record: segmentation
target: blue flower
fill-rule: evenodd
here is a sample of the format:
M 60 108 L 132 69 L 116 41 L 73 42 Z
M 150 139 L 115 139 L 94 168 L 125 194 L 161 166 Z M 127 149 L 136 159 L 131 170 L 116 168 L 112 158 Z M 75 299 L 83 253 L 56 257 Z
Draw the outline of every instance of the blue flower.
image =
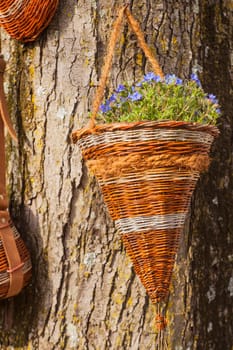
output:
M 147 73 L 144 77 L 144 81 L 147 82 L 151 81 L 156 79 L 156 75 L 152 72 Z
M 138 92 L 137 91 L 132 94 L 128 95 L 128 98 L 132 101 L 137 101 L 142 99 L 142 95 Z
M 169 74 L 165 76 L 165 83 L 168 84 L 175 84 L 177 80 L 177 79 L 176 75 L 172 74 Z
M 144 79 L 136 84 L 137 87 L 141 87 L 143 84 L 144 83 L 153 82 L 151 81 L 159 82 L 161 81 L 161 77 L 157 75 L 156 75 L 152 72 L 147 73 L 144 77 Z
M 207 98 L 214 104 L 218 104 L 218 101 L 215 95 L 211 94 L 207 95 Z
M 170 84 L 182 85 L 183 84 L 183 80 L 180 78 L 179 78 L 174 74 L 169 74 L 165 76 L 165 83 L 169 85 Z
M 110 106 L 107 102 L 106 104 L 102 104 L 100 105 L 100 109 L 102 113 L 105 113 L 111 110 Z
M 113 93 L 107 101 L 107 103 L 115 102 L 117 97 L 116 97 L 115 93 L 114 95 Z
M 125 90 L 125 86 L 121 84 L 117 87 L 116 92 L 119 93 Z
M 160 82 L 161 81 L 161 77 L 157 75 L 156 75 L 154 79 L 156 83 L 157 82 Z
M 195 73 L 192 73 L 190 77 L 192 81 L 193 80 L 195 83 L 196 81 L 197 86 L 201 87 L 201 83 L 198 77 Z
M 221 114 L 221 111 L 218 107 L 216 110 L 217 114 Z
M 177 78 L 176 81 L 176 85 L 182 85 L 183 84 L 183 80 L 179 78 Z

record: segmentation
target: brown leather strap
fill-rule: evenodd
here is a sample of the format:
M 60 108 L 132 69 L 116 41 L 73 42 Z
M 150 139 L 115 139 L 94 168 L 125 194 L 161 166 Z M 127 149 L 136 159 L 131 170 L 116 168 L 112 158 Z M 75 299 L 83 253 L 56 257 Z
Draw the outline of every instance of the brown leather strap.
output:
M 3 122 L 1 118 L 1 112 L 0 115 L 0 210 L 6 210 L 8 207 L 8 203 L 6 195 L 5 170 L 5 155 L 4 136 L 4 127 Z
M 1 164 L 0 169 L 0 210 L 6 209 L 8 208 L 8 204 L 6 192 L 6 184 L 5 175 L 6 171 L 5 158 L 5 153 L 4 130 L 4 125 L 6 126 L 10 134 L 14 140 L 17 140 L 17 137 L 11 122 L 8 111 L 4 92 L 3 80 L 3 76 L 6 66 L 6 64 L 4 60 L 2 55 L 0 55 L 0 160 Z
M 6 297 L 10 297 L 19 293 L 23 286 L 23 263 L 19 254 L 14 235 L 11 225 L 10 217 L 8 211 L 8 203 L 6 189 L 6 180 L 5 176 L 6 172 L 5 151 L 4 132 L 4 125 L 6 126 L 9 132 L 13 139 L 17 140 L 16 134 L 14 130 L 8 113 L 6 101 L 4 93 L 3 80 L 3 75 L 6 65 L 4 59 L 0 54 L 0 236 L 7 259 L 9 267 L 7 271 L 9 274 L 10 280 L 8 292 Z
M 17 137 L 14 129 L 8 112 L 7 105 L 4 92 L 3 81 L 3 75 L 5 70 L 6 64 L 4 60 L 2 55 L 0 55 L 0 113 L 3 120 L 4 124 L 7 128 L 12 138 L 16 141 L 17 141 Z

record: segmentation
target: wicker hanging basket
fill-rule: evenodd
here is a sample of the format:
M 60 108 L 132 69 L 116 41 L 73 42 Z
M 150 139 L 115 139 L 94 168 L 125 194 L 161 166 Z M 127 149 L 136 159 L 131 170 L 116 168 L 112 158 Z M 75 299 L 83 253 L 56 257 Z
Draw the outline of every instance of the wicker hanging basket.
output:
M 113 124 L 102 126 L 97 126 L 93 134 L 93 130 L 88 130 L 79 138 L 79 133 L 74 133 L 74 140 L 78 142 L 89 169 L 97 178 L 110 214 L 121 234 L 127 251 L 133 262 L 135 271 L 139 276 L 151 299 L 155 303 L 166 299 L 168 291 L 176 253 L 180 236 L 189 206 L 192 193 L 201 172 L 207 169 L 209 164 L 208 154 L 213 140 L 216 135 L 216 127 L 196 125 L 183 122 L 147 122 L 124 124 Z
M 13 139 L 16 139 L 16 135 L 12 126 L 6 106 L 6 102 L 3 89 L 3 73 L 5 69 L 5 63 L 2 56 L 0 56 L 0 299 L 11 297 L 18 294 L 22 289 L 23 287 L 27 285 L 31 277 L 31 273 L 32 267 L 29 253 L 20 235 L 11 220 L 8 208 L 8 202 L 6 188 L 6 183 L 5 174 L 6 170 L 5 157 L 4 130 L 5 125 Z
M 0 8 L 0 25 L 14 38 L 23 42 L 27 42 L 34 41 L 39 35 L 49 24 L 57 8 L 58 4 L 58 0 L 5 0 L 1 1 Z
M 8 213 L 5 210 L 4 213 L 0 211 L 0 279 L 0 299 L 8 298 L 16 295 L 20 293 L 23 288 L 29 283 L 31 277 L 32 271 L 31 261 L 29 253 L 19 233 L 12 222 Z M 5 219 L 3 220 L 4 215 L 5 215 Z
M 218 134 L 218 129 L 214 126 L 195 124 L 179 121 L 143 121 L 139 122 L 96 125 L 95 120 L 102 99 L 116 41 L 120 31 L 121 21 L 125 13 L 129 23 L 136 35 L 140 45 L 153 67 L 156 74 L 164 77 L 157 63 L 146 43 L 139 26 L 126 7 L 121 10 L 116 22 L 110 40 L 107 56 L 93 106 L 92 120 L 88 127 L 75 131 L 72 135 L 73 141 L 78 144 L 89 169 L 96 177 L 100 185 L 104 199 L 110 214 L 121 234 L 127 253 L 131 257 L 135 271 L 138 275 L 153 303 L 157 303 L 166 300 L 179 241 L 194 188 L 201 172 L 207 170 L 209 163 L 209 153 L 212 142 Z M 158 319 L 160 330 L 165 327 L 165 319 L 159 314 Z

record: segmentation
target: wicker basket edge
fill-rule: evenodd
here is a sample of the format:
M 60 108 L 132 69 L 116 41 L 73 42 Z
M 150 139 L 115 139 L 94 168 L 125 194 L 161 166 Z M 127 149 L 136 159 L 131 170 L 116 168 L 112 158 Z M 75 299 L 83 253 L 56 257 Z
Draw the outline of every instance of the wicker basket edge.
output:
M 75 144 L 79 139 L 88 135 L 101 133 L 106 132 L 110 132 L 120 130 L 125 130 L 140 129 L 144 128 L 153 129 L 165 128 L 180 129 L 192 130 L 206 132 L 216 138 L 219 134 L 219 129 L 215 125 L 195 123 L 188 122 L 182 121 L 173 121 L 167 120 L 169 121 L 140 121 L 128 123 L 121 123 L 99 124 L 94 127 L 95 128 L 86 127 L 76 130 L 72 134 L 72 139 Z

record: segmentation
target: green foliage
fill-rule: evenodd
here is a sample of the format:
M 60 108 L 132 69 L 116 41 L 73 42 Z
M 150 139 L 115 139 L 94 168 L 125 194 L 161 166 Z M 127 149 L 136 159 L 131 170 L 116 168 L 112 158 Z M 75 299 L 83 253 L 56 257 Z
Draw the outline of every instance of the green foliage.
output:
M 118 86 L 118 87 L 105 102 L 101 105 L 98 119 L 105 123 L 124 122 L 129 122 L 145 120 L 176 120 L 206 124 L 216 124 L 216 121 L 220 114 L 218 102 L 215 96 L 211 94 L 206 94 L 201 87 L 198 77 L 194 74 L 191 75 L 191 79 L 184 82 L 174 75 L 167 75 L 164 80 L 152 73 L 147 73 L 142 81 L 134 85 L 127 84 Z

